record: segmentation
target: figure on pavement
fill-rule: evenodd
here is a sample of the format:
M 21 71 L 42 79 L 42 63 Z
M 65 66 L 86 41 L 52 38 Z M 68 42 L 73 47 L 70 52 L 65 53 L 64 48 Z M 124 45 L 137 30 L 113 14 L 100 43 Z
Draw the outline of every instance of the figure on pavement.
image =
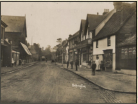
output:
M 67 61 L 67 68 L 68 70 L 69 62 L 69 61 Z
M 92 75 L 95 75 L 95 71 L 96 67 L 95 61 L 93 61 L 92 66 Z
M 76 71 L 78 71 L 78 67 L 77 69 L 78 64 L 78 60 L 76 59 L 75 61 Z
M 73 69 L 73 61 L 70 62 L 71 66 L 71 69 Z
M 98 56 L 95 61 L 96 65 L 96 70 L 100 70 L 100 61 Z
M 47 59 L 46 57 L 46 61 L 47 63 Z
M 14 64 L 14 59 L 12 57 L 12 68 Z

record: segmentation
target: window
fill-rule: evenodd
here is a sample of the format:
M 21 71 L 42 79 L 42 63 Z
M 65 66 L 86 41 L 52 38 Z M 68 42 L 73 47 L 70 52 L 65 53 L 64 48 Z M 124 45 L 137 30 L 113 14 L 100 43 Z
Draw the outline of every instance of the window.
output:
M 90 33 L 88 31 L 88 38 L 90 38 Z
M 107 46 L 110 46 L 111 45 L 111 41 L 109 36 L 107 39 Z
M 4 33 L 2 32 L 4 32 L 4 28 L 2 26 L 1 29 L 1 39 L 5 38 L 4 37 Z
M 130 47 L 128 48 L 122 48 L 121 51 L 121 59 L 132 59 L 136 58 L 136 47 Z
M 96 48 L 98 48 L 98 39 L 96 42 Z
M 92 37 L 92 32 L 89 33 L 90 37 L 91 39 Z
M 87 56 L 87 54 L 85 52 L 83 55 L 83 62 L 86 62 Z

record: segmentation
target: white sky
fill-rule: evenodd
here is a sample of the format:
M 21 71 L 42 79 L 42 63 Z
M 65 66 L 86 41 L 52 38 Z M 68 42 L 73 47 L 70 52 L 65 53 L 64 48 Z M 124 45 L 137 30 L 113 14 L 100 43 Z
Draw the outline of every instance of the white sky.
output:
M 45 47 L 48 45 L 54 46 L 57 45 L 56 40 L 58 38 L 62 38 L 63 40 L 67 38 L 68 38 L 69 34 L 73 34 L 79 30 L 80 24 L 81 19 L 86 19 L 86 15 L 89 14 L 97 14 L 98 11 L 101 15 L 105 9 L 109 9 L 110 11 L 114 8 L 113 6 L 113 2 L 2 2 L 1 5 L 1 15 L 25 16 L 26 13 L 27 27 L 27 40 L 31 45 L 31 41 L 32 39 L 32 43 L 39 43 L 41 47 Z

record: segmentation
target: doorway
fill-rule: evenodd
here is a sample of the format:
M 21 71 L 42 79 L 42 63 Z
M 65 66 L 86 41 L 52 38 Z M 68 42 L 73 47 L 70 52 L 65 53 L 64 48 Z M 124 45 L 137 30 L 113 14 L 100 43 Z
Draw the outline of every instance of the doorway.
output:
M 104 56 L 103 54 L 104 58 L 103 56 L 104 65 L 106 69 L 106 71 L 112 71 L 113 63 L 113 58 L 112 60 L 113 56 L 112 51 L 114 50 L 111 49 L 109 50 L 104 50 Z

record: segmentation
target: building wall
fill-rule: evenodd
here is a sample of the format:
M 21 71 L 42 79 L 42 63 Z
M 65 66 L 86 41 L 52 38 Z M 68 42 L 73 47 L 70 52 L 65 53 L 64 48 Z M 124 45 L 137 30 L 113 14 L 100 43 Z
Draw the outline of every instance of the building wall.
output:
M 12 41 L 12 45 L 14 46 L 18 46 L 20 43 L 18 42 L 23 42 L 21 43 L 25 44 L 25 38 L 21 36 L 21 33 L 19 32 L 5 32 L 5 38 L 7 38 Z
M 11 46 L 10 45 L 3 48 L 4 53 L 3 51 L 3 66 L 5 67 L 6 66 L 10 67 L 11 65 L 11 59 L 12 55 L 11 50 Z
M 112 71 L 115 71 L 116 69 L 116 55 L 117 54 L 113 53 L 113 57 L 112 60 L 113 58 L 112 63 Z M 98 56 L 100 61 L 100 62 L 104 60 L 103 58 L 103 54 L 99 54 Z M 97 60 L 96 59 L 96 57 L 97 55 L 93 55 L 93 61 Z M 105 70 L 106 70 L 106 69 L 105 68 Z
M 116 44 L 115 46 L 116 36 L 114 35 L 110 37 L 111 41 L 111 46 L 107 46 L 107 38 L 101 39 L 103 40 L 98 40 L 98 48 L 96 48 L 96 41 L 93 42 L 93 61 L 97 60 L 96 59 L 97 54 L 98 56 L 100 61 L 101 61 L 105 60 L 103 59 L 104 51 L 102 50 L 112 49 L 113 51 L 112 50 L 113 55 L 112 62 L 112 70 L 113 72 L 116 68 L 116 52 L 115 48 Z
M 93 42 L 93 55 L 104 54 L 103 51 L 104 50 L 109 49 L 113 49 L 113 53 L 115 53 L 115 40 L 116 36 L 114 35 L 110 37 L 111 41 L 111 46 L 107 46 L 107 38 L 106 38 L 99 40 L 98 41 L 98 48 L 96 48 L 96 41 Z

